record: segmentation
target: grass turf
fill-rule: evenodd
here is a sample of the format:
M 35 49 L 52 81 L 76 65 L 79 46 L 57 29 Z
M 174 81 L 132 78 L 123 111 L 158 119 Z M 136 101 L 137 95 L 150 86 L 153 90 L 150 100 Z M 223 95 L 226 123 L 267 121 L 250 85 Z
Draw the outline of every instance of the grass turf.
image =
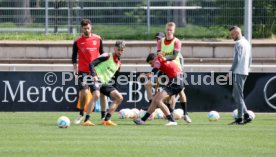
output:
M 78 113 L 68 112 L 4 112 L 0 112 L 0 156 L 11 157 L 56 157 L 61 157 L 92 156 L 103 157 L 107 156 L 112 157 L 120 156 L 143 157 L 151 156 L 166 157 L 198 157 L 202 156 L 206 157 L 211 156 L 226 157 L 230 156 L 241 157 L 262 157 L 275 156 L 276 152 L 276 114 L 256 114 L 256 118 L 252 123 L 242 126 L 230 126 L 226 124 L 232 121 L 231 113 L 221 113 L 221 119 L 217 122 L 209 122 L 207 119 L 207 113 L 189 113 L 193 120 L 192 124 L 187 124 L 182 120 L 178 121 L 179 126 L 168 127 L 164 126 L 166 120 L 159 120 L 147 121 L 146 125 L 140 126 L 134 125 L 131 119 L 119 119 L 117 112 L 112 119 L 119 126 L 113 127 L 107 127 L 100 125 L 100 115 L 97 113 L 93 114 L 92 121 L 99 125 L 92 127 L 85 127 L 72 124 L 68 129 L 61 129 L 56 126 L 56 121 L 59 116 L 64 115 L 68 116 L 72 122 Z

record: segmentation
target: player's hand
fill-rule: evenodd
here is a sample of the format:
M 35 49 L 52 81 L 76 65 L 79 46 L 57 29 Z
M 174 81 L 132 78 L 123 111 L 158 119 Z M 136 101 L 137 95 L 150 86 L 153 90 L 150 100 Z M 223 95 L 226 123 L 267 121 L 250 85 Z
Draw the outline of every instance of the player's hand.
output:
M 94 82 L 97 82 L 98 81 L 98 77 L 96 76 L 94 76 L 93 79 Z
M 161 57 L 165 56 L 164 55 L 164 53 L 160 51 L 161 52 L 157 52 L 157 55 Z

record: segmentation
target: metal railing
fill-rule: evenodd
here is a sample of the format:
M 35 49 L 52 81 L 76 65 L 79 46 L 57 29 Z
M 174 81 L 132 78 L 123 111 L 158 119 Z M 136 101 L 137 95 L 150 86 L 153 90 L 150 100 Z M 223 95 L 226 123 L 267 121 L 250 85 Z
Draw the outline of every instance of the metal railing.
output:
M 172 0 L 170 1 L 164 0 L 85 0 L 0 0 L 0 32 L 12 32 L 39 31 L 47 33 L 79 33 L 79 23 L 82 18 L 87 18 L 91 19 L 93 23 L 100 25 L 122 25 L 131 27 L 136 26 L 146 27 L 147 33 L 149 33 L 152 26 L 162 26 L 169 21 L 174 21 L 178 27 L 184 27 L 188 25 L 192 25 L 205 27 L 216 26 L 238 25 L 242 26 L 244 21 L 244 0 Z M 276 0 L 255 0 L 253 3 L 253 24 L 254 30 L 266 27 L 270 28 L 274 31 L 276 23 L 275 17 L 276 11 Z

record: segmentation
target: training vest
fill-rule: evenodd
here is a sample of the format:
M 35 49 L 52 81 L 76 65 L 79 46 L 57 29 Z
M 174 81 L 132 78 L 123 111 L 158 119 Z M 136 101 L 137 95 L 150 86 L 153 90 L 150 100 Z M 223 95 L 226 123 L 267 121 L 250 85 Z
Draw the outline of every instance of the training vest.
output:
M 174 46 L 174 45 L 176 38 L 174 38 L 172 42 L 168 45 L 165 45 L 165 38 L 161 39 L 161 52 L 165 53 L 164 55 L 165 59 L 167 57 L 173 56 Z M 181 66 L 182 67 L 180 59 L 181 61 L 183 58 L 180 52 L 179 52 L 175 60 L 173 60 L 182 70 Z
M 110 53 L 108 58 L 109 59 L 105 61 L 98 64 L 95 68 L 95 70 L 99 79 L 102 82 L 100 83 L 107 84 L 109 82 L 119 68 L 119 65 L 116 63 L 115 62 L 113 58 L 113 54 L 111 53 Z

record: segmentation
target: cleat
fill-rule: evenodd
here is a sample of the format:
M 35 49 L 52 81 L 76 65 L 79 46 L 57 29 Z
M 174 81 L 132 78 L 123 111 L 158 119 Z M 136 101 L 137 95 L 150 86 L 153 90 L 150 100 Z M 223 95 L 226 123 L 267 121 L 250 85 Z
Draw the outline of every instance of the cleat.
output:
M 84 118 L 85 117 L 80 115 L 74 120 L 74 124 L 80 124 L 81 122 Z
M 137 125 L 142 125 L 146 122 L 144 121 L 139 118 L 138 119 L 134 119 L 133 122 Z
M 174 122 L 170 121 L 166 124 L 164 125 L 169 126 L 176 126 L 177 124 L 177 122 Z
M 242 119 L 240 118 L 237 119 L 233 122 L 229 123 L 229 125 L 243 125 Z
M 191 123 L 192 121 L 190 117 L 188 116 L 190 115 L 184 115 L 183 120 L 184 118 L 184 121 L 188 122 L 186 123 Z
M 95 124 L 88 120 L 88 121 L 85 122 L 81 125 L 84 126 L 95 126 Z
M 105 120 L 101 123 L 105 126 L 117 126 L 117 124 L 112 122 L 111 120 L 105 121 Z
M 253 120 L 248 113 L 245 113 L 244 115 L 244 119 L 243 124 L 245 124 L 249 123 Z

